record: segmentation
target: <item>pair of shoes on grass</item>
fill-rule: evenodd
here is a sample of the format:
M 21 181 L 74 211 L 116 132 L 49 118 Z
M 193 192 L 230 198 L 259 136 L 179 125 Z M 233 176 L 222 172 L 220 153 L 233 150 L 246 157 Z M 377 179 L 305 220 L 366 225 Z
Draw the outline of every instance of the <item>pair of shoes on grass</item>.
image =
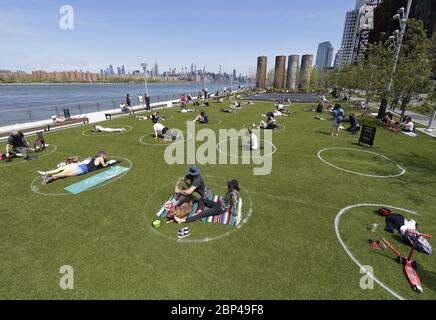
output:
M 191 233 L 189 228 L 187 227 L 184 228 L 180 230 L 179 230 L 177 235 L 179 239 L 183 239 L 189 236 L 190 236 Z

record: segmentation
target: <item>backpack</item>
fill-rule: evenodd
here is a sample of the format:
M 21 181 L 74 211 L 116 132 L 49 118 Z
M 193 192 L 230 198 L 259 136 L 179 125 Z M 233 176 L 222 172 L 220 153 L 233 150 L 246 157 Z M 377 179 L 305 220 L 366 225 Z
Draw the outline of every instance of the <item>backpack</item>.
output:
M 392 211 L 390 209 L 382 207 L 381 206 L 378 210 L 378 212 L 381 216 L 386 217 L 391 215 L 392 213 Z

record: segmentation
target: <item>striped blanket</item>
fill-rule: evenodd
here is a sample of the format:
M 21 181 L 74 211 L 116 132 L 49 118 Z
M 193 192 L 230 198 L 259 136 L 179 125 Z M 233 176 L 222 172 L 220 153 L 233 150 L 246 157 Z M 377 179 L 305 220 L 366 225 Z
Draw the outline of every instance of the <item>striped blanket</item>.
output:
M 222 212 L 220 215 L 213 216 L 202 218 L 200 221 L 204 223 L 212 223 L 230 225 L 236 226 L 237 224 L 235 217 L 242 215 L 242 198 L 239 198 L 237 205 L 236 211 L 232 208 Z M 168 201 L 157 213 L 156 215 L 160 218 L 166 219 L 172 216 L 171 212 L 166 208 L 166 204 L 170 203 L 176 200 L 176 196 L 177 195 L 173 194 Z M 200 208 L 199 202 L 194 201 L 192 205 L 193 205 L 191 213 L 187 216 L 192 216 L 198 213 L 199 210 L 204 210 L 204 204 Z M 211 195 L 207 198 L 216 202 L 220 201 L 221 196 Z M 238 220 L 241 221 L 241 219 Z

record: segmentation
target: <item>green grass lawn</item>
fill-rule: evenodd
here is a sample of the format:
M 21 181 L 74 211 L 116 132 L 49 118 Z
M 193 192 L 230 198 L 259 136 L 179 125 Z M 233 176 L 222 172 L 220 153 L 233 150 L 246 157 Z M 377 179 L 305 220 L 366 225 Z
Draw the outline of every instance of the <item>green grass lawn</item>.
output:
M 0 162 L 1 210 L 0 217 L 0 299 L 326 299 L 392 299 L 396 298 L 376 283 L 373 290 L 362 290 L 359 284 L 363 274 L 342 247 L 335 232 L 335 217 L 342 208 L 357 204 L 384 204 L 416 211 L 421 231 L 436 235 L 435 191 L 436 183 L 436 144 L 434 139 L 422 134 L 416 139 L 378 128 L 374 147 L 370 149 L 356 144 L 358 138 L 343 131 L 339 137 L 330 137 L 330 121 L 314 120 L 315 113 L 302 111 L 308 105 L 294 104 L 294 116 L 277 120 L 287 129 L 273 133 L 273 142 L 278 151 L 273 155 L 273 172 L 266 176 L 253 176 L 253 169 L 257 165 L 200 165 L 206 184 L 217 193 L 224 193 L 227 179 L 237 178 L 241 183 L 245 218 L 252 208 L 250 219 L 239 228 L 229 226 L 195 223 L 190 225 L 192 235 L 184 242 L 177 242 L 176 234 L 180 226 L 164 225 L 159 229 L 150 228 L 155 213 L 172 193 L 176 179 L 185 174 L 188 165 L 167 165 L 163 157 L 165 146 L 152 139 L 152 123 L 139 121 L 132 117 L 123 117 L 104 122 L 104 126 L 128 125 L 133 129 L 124 134 L 81 135 L 90 125 L 46 134 L 46 140 L 51 146 L 34 161 L 15 160 L 11 163 Z M 433 256 L 416 253 L 425 292 L 419 295 L 411 290 L 400 266 L 393 259 L 393 253 L 389 251 L 373 252 L 367 243 L 368 239 L 384 236 L 405 254 L 409 248 L 384 230 L 384 219 L 375 213 L 377 207 L 355 207 L 343 215 L 338 226 L 341 238 L 361 265 L 372 265 L 376 277 L 396 293 L 407 299 L 436 299 L 436 266 Z M 85 177 L 76 177 L 42 186 L 35 171 L 50 169 L 70 155 L 90 156 L 102 149 L 106 150 L 109 155 L 128 159 L 132 164 L 130 172 L 114 182 L 78 195 L 66 195 L 63 188 Z M 248 107 L 235 114 L 218 113 L 218 105 L 213 104 L 207 109 L 211 123 L 208 127 L 216 132 L 221 128 L 240 128 L 261 120 L 260 113 L 272 110 L 272 102 L 259 102 L 253 107 Z M 74 269 L 74 290 L 61 291 L 59 268 L 70 264 Z M 162 114 L 174 116 L 165 125 L 186 130 L 185 122 L 195 114 L 180 114 L 173 110 L 164 110 Z M 324 160 L 347 171 L 339 170 L 321 161 L 316 155 L 323 148 L 340 148 L 324 150 L 321 155 Z M 397 164 L 406 170 L 404 175 L 388 178 L 374 178 L 369 175 L 394 176 L 401 171 Z M 375 234 L 367 229 L 373 222 L 380 225 Z M 374 119 L 360 119 L 364 123 L 379 126 Z M 396 211 L 410 218 L 412 214 Z M 195 242 L 207 238 L 214 241 Z M 124 159 L 121 165 L 130 166 Z

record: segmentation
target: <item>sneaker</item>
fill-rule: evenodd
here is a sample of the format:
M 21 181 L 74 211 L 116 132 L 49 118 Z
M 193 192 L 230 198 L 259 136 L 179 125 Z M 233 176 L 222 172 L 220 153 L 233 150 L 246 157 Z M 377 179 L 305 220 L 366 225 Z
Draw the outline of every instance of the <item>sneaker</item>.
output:
M 46 173 L 41 171 L 37 171 L 37 174 L 42 177 L 46 175 Z
M 187 237 L 191 234 L 189 228 L 184 228 L 178 231 L 178 237 L 179 239 L 183 239 Z
M 52 177 L 48 175 L 46 176 L 45 176 L 42 182 L 43 185 L 45 185 L 53 181 L 53 177 Z

